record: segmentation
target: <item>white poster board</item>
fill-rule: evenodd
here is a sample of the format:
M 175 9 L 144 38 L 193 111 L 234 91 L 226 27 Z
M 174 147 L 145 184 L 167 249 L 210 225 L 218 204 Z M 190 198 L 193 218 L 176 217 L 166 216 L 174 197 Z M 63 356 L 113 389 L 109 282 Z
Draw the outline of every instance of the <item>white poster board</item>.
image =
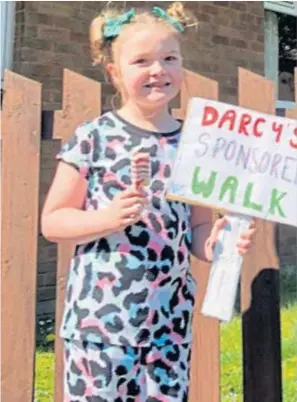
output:
M 166 195 L 169 199 L 182 201 L 192 204 L 199 204 L 265 219 L 290 225 L 297 226 L 297 121 L 290 119 L 266 114 L 223 103 L 200 98 L 192 98 L 188 107 L 188 111 L 174 165 L 172 175 L 169 181 Z

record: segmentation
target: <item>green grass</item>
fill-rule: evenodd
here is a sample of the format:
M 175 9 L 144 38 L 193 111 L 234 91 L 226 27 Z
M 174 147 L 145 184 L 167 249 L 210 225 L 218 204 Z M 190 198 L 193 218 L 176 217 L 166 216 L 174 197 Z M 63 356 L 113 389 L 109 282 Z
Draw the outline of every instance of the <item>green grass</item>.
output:
M 242 358 L 241 335 L 241 321 L 240 317 L 235 317 L 230 324 L 222 324 L 221 329 L 221 386 L 222 402 L 242 402 Z M 293 305 L 282 309 L 281 316 L 282 346 L 283 387 L 283 402 L 296 402 L 297 381 L 296 383 L 297 372 L 297 305 Z M 35 402 L 53 402 L 53 386 L 54 382 L 53 375 L 54 353 L 39 350 L 36 355 L 36 381 Z
M 34 402 L 53 402 L 54 400 L 53 394 L 54 386 L 54 353 L 40 350 L 36 354 L 36 366 L 35 370 L 36 374 L 35 383 L 35 395 Z
M 223 324 L 221 327 L 221 388 L 222 402 L 243 402 L 242 391 L 242 371 L 241 318 L 236 316 L 230 324 Z M 281 310 L 282 362 L 283 386 L 283 402 L 296 402 L 297 376 L 297 305 L 292 305 Z

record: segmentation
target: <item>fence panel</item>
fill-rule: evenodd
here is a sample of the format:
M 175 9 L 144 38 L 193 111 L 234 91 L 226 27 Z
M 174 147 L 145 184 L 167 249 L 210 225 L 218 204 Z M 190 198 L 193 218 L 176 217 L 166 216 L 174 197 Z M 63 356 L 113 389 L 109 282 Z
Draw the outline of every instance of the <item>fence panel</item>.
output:
M 1 235 L 2 239 L 2 378 L 2 396 L 4 402 L 32 402 L 34 386 L 36 284 L 39 190 L 41 109 L 41 84 L 7 71 L 5 77 L 5 92 L 2 116 L 2 159 L 3 169 L 1 190 L 3 198 Z M 280 326 L 278 270 L 278 259 L 275 251 L 274 224 L 259 220 L 254 250 L 245 260 L 241 286 L 243 321 L 244 379 L 244 402 L 281 402 Z M 192 259 L 192 272 L 198 284 L 198 292 L 194 320 L 194 338 L 192 354 L 190 400 L 194 402 L 220 402 L 220 329 L 218 320 L 202 316 L 200 312 L 209 274 L 209 265 Z M 65 142 L 73 133 L 77 125 L 102 114 L 101 84 L 65 69 L 63 84 L 63 110 L 54 113 L 53 139 Z M 58 251 L 56 317 L 55 402 L 63 402 L 63 345 L 58 335 L 62 316 L 69 263 L 73 248 L 60 245 Z M 274 104 L 272 83 L 257 75 L 239 68 L 239 105 L 268 113 L 274 113 Z M 214 100 L 218 99 L 218 83 L 185 69 L 185 82 L 181 92 L 181 108 L 173 111 L 175 116 L 185 118 L 188 99 L 193 96 L 205 97 Z M 287 113 L 287 117 L 296 118 L 296 108 Z
M 193 341 L 191 371 L 190 402 L 218 402 L 220 399 L 220 330 L 218 320 L 211 318 L 205 317 L 200 313 L 201 309 L 201 304 L 205 294 L 210 268 L 209 264 L 199 261 L 193 257 L 192 262 L 192 273 L 196 280 L 198 285 L 198 291 L 197 295 L 193 326 Z M 214 100 L 218 100 L 218 83 L 212 80 L 188 70 L 185 70 L 185 78 L 181 93 L 181 109 L 174 111 L 174 115 L 183 119 L 185 118 L 187 106 L 189 98 L 196 96 L 203 97 Z
M 2 289 L 1 304 L 2 334 L 1 338 L 2 356 L 2 401 L 7 402 L 31 402 L 33 398 L 35 351 L 35 319 L 36 297 L 37 245 L 38 219 L 39 175 L 41 113 L 41 84 L 6 70 L 5 75 L 4 99 L 2 117 L 2 179 L 1 183 L 2 203 L 2 216 L 1 235 L 2 239 L 1 270 Z
M 69 70 L 64 70 L 63 85 L 63 110 L 55 112 L 54 119 L 54 138 L 60 138 L 63 144 L 69 139 L 78 125 L 83 122 L 92 119 L 101 114 L 101 84 L 95 81 L 73 72 Z M 56 336 L 55 351 L 56 355 L 55 368 L 55 402 L 63 402 L 63 343 L 59 336 L 59 330 L 64 306 L 65 288 L 68 275 L 69 262 L 74 248 L 70 246 L 58 245 L 58 252 L 57 275 L 56 302 Z
M 257 233 L 253 252 L 246 256 L 242 277 L 241 296 L 241 307 L 243 314 L 242 324 L 243 328 L 243 344 L 244 402 L 250 402 L 258 401 L 265 402 L 280 402 L 282 399 L 281 390 L 280 318 L 278 257 L 276 253 L 275 238 L 275 224 L 260 219 L 257 224 Z M 275 113 L 274 87 L 272 82 L 247 70 L 239 68 L 239 105 L 244 107 L 271 114 Z

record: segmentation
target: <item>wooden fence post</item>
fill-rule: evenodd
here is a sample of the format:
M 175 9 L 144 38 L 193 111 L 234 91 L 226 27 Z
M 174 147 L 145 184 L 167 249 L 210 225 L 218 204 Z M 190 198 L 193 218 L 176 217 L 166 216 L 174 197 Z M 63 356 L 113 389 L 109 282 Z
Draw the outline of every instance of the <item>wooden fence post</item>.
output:
M 101 85 L 100 83 L 68 70 L 64 70 L 63 85 L 63 110 L 55 112 L 54 119 L 54 138 L 58 138 L 62 139 L 62 143 L 66 142 L 72 135 L 75 129 L 79 124 L 92 119 L 101 114 Z M 55 402 L 63 402 L 63 343 L 59 336 L 59 332 L 64 305 L 65 292 L 65 288 L 68 275 L 69 262 L 74 248 L 58 245 L 58 252 L 57 276 L 56 307 L 56 334 L 55 351 L 56 355 L 55 370 Z
M 260 219 L 257 223 L 257 233 L 255 241 L 255 246 L 252 253 L 246 257 L 242 276 L 241 295 L 241 307 L 243 314 L 242 322 L 243 328 L 244 402 L 282 402 L 281 373 L 280 326 L 279 287 L 279 274 L 278 270 L 279 264 L 275 248 L 275 224 Z M 270 114 L 275 114 L 274 88 L 273 83 L 262 77 L 244 69 L 239 68 L 239 105 L 248 108 Z
M 288 109 L 286 112 L 286 117 L 289 118 L 293 119 L 297 119 L 297 66 L 294 70 L 294 78 L 295 96 L 295 108 L 292 109 Z
M 1 183 L 2 203 L 2 218 L 1 231 L 2 243 L 1 266 L 2 293 L 1 300 L 1 313 L 2 325 L 1 336 L 2 358 L 2 391 L 1 395 L 4 402 L 32 402 L 34 390 L 35 333 L 36 288 L 39 182 L 40 135 L 41 123 L 41 84 L 6 70 L 4 84 L 4 97 L 2 117 L 2 179 Z
M 220 398 L 220 328 L 218 320 L 203 316 L 200 312 L 206 289 L 209 275 L 210 265 L 197 260 L 193 256 L 192 263 L 192 273 L 198 284 L 198 290 L 195 309 L 193 327 L 193 340 L 191 370 L 190 402 L 219 402 Z M 218 83 L 212 80 L 185 69 L 185 78 L 183 87 L 181 93 L 181 109 L 173 111 L 175 116 L 184 119 L 186 114 L 188 102 L 191 97 L 202 97 L 214 100 L 218 100 Z

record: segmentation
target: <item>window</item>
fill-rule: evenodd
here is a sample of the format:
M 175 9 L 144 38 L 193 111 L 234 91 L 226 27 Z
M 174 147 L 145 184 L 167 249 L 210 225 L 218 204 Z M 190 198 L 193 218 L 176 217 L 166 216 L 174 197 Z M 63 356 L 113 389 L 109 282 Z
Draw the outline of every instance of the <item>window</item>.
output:
M 0 13 L 1 35 L 1 69 L 1 89 L 2 87 L 2 83 L 4 76 L 4 69 L 11 69 L 12 65 L 13 50 L 14 32 L 14 24 L 15 2 L 13 1 L 0 1 Z
M 297 65 L 297 2 L 279 1 L 270 1 L 264 2 L 265 10 L 265 73 L 266 77 L 272 80 L 276 83 L 276 96 L 277 102 L 276 107 L 280 114 L 284 115 L 284 109 L 295 107 L 295 103 L 296 97 L 294 85 L 294 69 Z
M 294 83 L 294 68 L 296 67 L 297 57 L 297 41 L 296 22 L 297 18 L 293 16 L 289 15 L 281 14 L 277 15 L 278 24 L 278 28 L 279 44 L 278 48 L 279 54 L 278 53 L 279 71 L 278 100 L 293 101 L 295 100 Z

